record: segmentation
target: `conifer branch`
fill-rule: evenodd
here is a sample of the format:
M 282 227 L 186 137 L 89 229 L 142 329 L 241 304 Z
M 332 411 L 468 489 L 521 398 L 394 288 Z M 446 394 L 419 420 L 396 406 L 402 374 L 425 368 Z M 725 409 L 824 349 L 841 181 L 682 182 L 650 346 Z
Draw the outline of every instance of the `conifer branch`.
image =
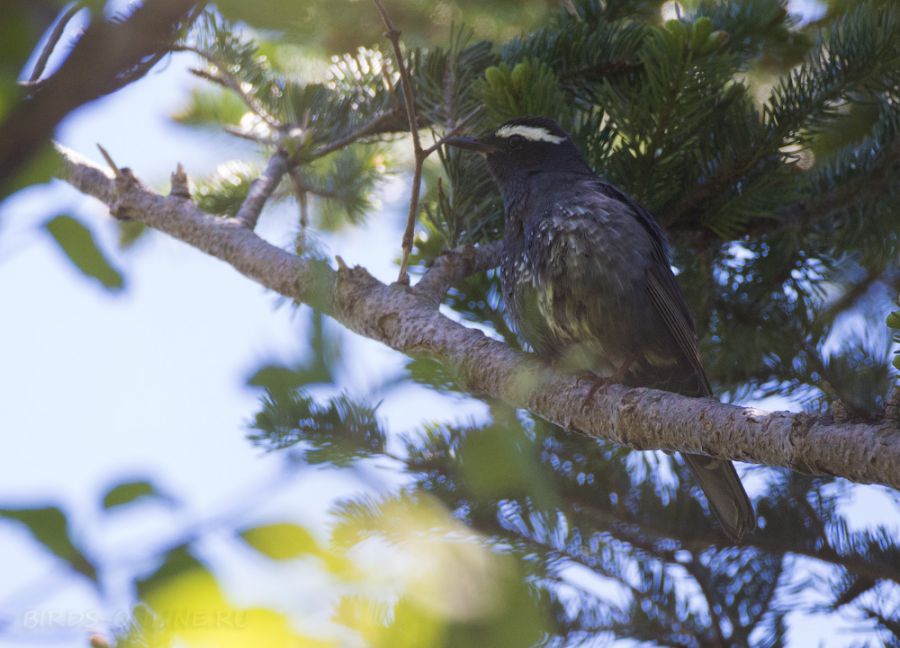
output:
M 803 413 L 768 412 L 642 388 L 631 389 L 616 385 L 592 392 L 591 385 L 558 371 L 443 316 L 433 303 L 405 286 L 381 284 L 361 267 L 333 270 L 323 263 L 298 257 L 272 245 L 232 219 L 222 219 L 206 213 L 182 198 L 161 196 L 134 181 L 121 183 L 93 164 L 61 148 L 65 179 L 80 191 L 96 197 L 108 205 L 116 216 L 136 220 L 170 235 L 228 263 L 253 280 L 285 296 L 318 307 L 347 328 L 412 356 L 430 356 L 454 370 L 458 383 L 472 394 L 489 397 L 529 411 L 570 431 L 640 449 L 660 449 L 693 453 L 789 468 L 811 474 L 840 476 L 862 483 L 878 483 L 900 488 L 900 431 L 893 420 L 876 423 L 839 423 Z
M 245 88 L 243 83 L 235 76 L 227 71 L 227 66 L 208 52 L 193 46 L 179 46 L 175 51 L 191 52 L 201 57 L 213 66 L 214 70 L 204 70 L 197 68 L 193 68 L 189 71 L 196 76 L 221 86 L 234 92 L 248 108 L 272 129 L 278 131 L 284 128 L 283 124 L 266 110 Z
M 704 570 L 703 566 L 698 564 L 693 556 L 690 560 L 682 563 L 685 570 L 691 577 L 697 585 L 704 598 L 710 619 L 711 625 L 715 635 L 716 645 L 723 647 L 730 645 L 722 631 L 722 619 L 720 614 L 716 608 L 718 601 L 714 590 L 711 586 L 708 575 Z
M 608 532 L 629 544 L 642 537 L 664 542 L 677 541 L 681 547 L 693 552 L 701 552 L 713 547 L 726 547 L 734 544 L 716 530 L 700 528 L 682 530 L 658 525 L 649 520 L 631 516 L 625 511 L 613 511 L 603 510 L 592 504 L 579 502 L 574 505 L 575 511 L 592 519 L 601 531 Z M 765 552 L 781 556 L 790 555 L 802 556 L 843 568 L 858 575 L 877 580 L 889 580 L 900 584 L 900 567 L 873 563 L 860 555 L 838 553 L 830 546 L 808 546 L 801 543 L 790 543 L 766 533 L 751 533 L 742 538 L 741 547 L 753 547 Z
M 900 160 L 900 138 L 883 152 L 879 165 L 869 173 L 864 173 L 839 184 L 831 191 L 824 193 L 818 193 L 807 202 L 788 206 L 779 212 L 779 218 L 761 223 L 752 233 L 759 233 L 774 229 L 778 231 L 787 229 L 802 230 L 819 221 L 853 206 L 863 197 L 870 199 L 874 195 L 882 194 L 893 190 L 896 182 L 891 170 Z

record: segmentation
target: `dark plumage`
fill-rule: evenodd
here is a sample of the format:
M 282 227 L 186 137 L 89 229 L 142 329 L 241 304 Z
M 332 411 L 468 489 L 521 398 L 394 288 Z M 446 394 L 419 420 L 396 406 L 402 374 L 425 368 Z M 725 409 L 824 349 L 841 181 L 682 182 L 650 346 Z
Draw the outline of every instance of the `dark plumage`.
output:
M 711 396 L 711 391 L 700 360 L 693 321 L 670 267 L 666 238 L 652 216 L 624 192 L 596 175 L 560 126 L 548 118 L 516 118 L 481 138 L 452 138 L 446 143 L 482 152 L 503 194 L 506 215 L 501 270 L 503 297 L 512 323 L 537 354 L 574 371 L 591 371 L 631 385 L 656 388 L 692 396 Z M 728 536 L 736 539 L 756 527 L 754 511 L 731 463 L 696 455 L 685 456 Z

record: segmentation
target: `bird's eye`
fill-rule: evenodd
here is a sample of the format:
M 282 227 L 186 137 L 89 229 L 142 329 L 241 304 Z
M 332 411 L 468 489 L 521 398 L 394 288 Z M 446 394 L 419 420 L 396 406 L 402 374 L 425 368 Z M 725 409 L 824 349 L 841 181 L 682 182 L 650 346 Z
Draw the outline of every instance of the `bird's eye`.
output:
M 518 147 L 525 143 L 525 139 L 522 135 L 513 135 L 508 138 L 510 143 L 514 146 Z

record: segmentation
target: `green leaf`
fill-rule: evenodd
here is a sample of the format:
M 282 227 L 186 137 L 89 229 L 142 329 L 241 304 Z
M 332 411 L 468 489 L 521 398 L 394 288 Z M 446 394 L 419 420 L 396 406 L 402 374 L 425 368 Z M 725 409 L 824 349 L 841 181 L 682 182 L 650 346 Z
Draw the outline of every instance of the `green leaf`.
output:
M 85 275 L 97 280 L 107 289 L 111 291 L 120 291 L 124 286 L 124 279 L 120 271 L 113 267 L 104 255 L 96 243 L 90 230 L 77 220 L 70 216 L 62 215 L 56 217 L 45 223 L 44 227 L 72 263 Z
M 169 504 L 174 503 L 174 499 L 158 490 L 154 484 L 147 480 L 134 480 L 116 484 L 107 491 L 102 500 L 102 507 L 106 510 L 131 504 L 140 499 L 153 498 Z
M 311 554 L 319 554 L 321 551 L 317 542 L 310 532 L 301 526 L 291 523 L 275 523 L 246 529 L 239 531 L 239 536 L 251 547 L 263 555 L 273 560 L 288 560 Z
M 0 517 L 19 522 L 27 527 L 34 540 L 42 545 L 49 551 L 66 562 L 72 569 L 95 582 L 97 577 L 96 568 L 76 545 L 70 534 L 68 521 L 64 512 L 58 507 L 51 506 L 42 508 L 26 509 L 0 509 Z

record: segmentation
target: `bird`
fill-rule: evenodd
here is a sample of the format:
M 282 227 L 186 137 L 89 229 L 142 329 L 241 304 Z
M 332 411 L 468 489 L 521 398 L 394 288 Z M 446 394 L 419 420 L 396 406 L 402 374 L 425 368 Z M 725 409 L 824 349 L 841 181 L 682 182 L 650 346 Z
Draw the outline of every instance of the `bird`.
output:
M 666 235 L 651 214 L 627 193 L 594 172 L 566 131 L 549 117 L 518 117 L 481 136 L 452 136 L 444 144 L 481 153 L 503 196 L 505 214 L 500 263 L 501 288 L 505 310 L 515 331 L 538 356 L 565 370 L 598 377 L 596 385 L 614 383 L 659 389 L 695 397 L 712 397 L 712 391 L 701 361 L 693 318 L 673 272 Z M 754 509 L 731 461 L 692 454 L 684 454 L 685 461 L 695 476 L 724 532 L 735 542 L 757 527 Z

